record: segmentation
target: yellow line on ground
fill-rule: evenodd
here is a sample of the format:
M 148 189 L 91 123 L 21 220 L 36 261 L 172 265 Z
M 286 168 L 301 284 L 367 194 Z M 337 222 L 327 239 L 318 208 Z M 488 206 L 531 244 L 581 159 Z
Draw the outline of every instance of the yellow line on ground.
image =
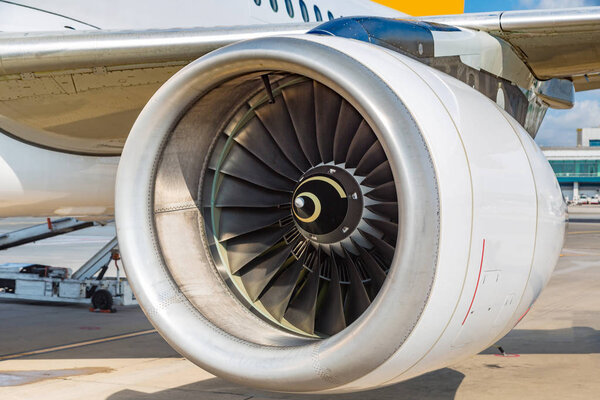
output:
M 89 345 L 107 342 L 122 339 L 134 337 L 156 332 L 153 328 L 149 330 L 141 331 L 98 339 L 81 342 L 65 345 L 58 346 L 36 350 L 14 354 L 0 356 L 0 361 L 22 357 L 26 356 L 42 354 L 60 350 L 75 348 L 84 346 Z
M 600 233 L 600 231 L 596 230 L 597 231 L 583 231 L 569 232 L 566 234 L 570 235 L 575 234 L 579 234 L 596 233 Z

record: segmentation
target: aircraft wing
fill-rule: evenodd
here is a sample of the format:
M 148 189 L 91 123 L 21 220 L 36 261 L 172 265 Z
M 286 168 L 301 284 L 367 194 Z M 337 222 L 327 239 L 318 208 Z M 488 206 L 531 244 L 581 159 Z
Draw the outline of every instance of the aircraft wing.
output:
M 28 34 L 0 34 L 0 75 L 17 74 L 79 68 L 105 67 L 117 65 L 189 61 L 217 48 L 238 41 L 277 34 L 305 32 L 317 24 L 285 24 L 281 25 L 248 26 L 242 27 L 131 31 L 95 31 Z M 441 23 L 484 31 L 507 41 L 514 47 L 539 79 L 548 79 L 556 77 L 576 77 L 576 83 L 579 90 L 591 89 L 590 84 L 585 81 L 584 75 L 591 77 L 590 70 L 600 71 L 600 6 L 570 9 L 513 11 L 423 17 L 419 20 Z M 596 73 L 594 81 L 600 81 Z
M 304 33 L 318 24 L 304 24 L 260 25 L 231 27 L 170 29 L 134 31 L 72 31 L 29 33 L 0 33 L 0 76 L 4 75 L 61 71 L 66 70 L 133 65 L 140 67 L 150 64 L 154 67 L 176 63 L 187 63 L 213 50 L 235 42 L 256 38 L 284 34 L 297 34 Z
M 267 36 L 304 33 L 317 24 L 285 24 L 230 27 L 131 31 L 84 31 L 37 33 L 0 33 L 0 130 L 27 142 L 50 148 L 90 155 L 119 155 L 134 120 L 154 92 L 179 69 L 191 61 L 213 50 L 238 41 Z M 514 11 L 446 16 L 419 17 L 418 20 L 435 22 L 484 31 L 509 43 L 538 79 L 565 78 L 574 80 L 576 91 L 600 88 L 600 7 L 563 10 Z
M 501 38 L 511 44 L 538 79 L 563 78 L 572 78 L 577 91 L 587 90 L 600 88 L 600 7 L 589 7 L 557 10 L 538 10 L 498 12 L 426 17 L 419 19 L 484 31 Z
M 234 27 L 132 31 L 96 31 L 24 34 L 0 33 L 0 75 L 4 75 L 123 65 L 163 64 L 178 62 L 188 62 L 218 48 L 238 41 L 281 34 L 303 33 L 318 24 L 307 24 L 258 25 Z M 570 9 L 513 11 L 422 17 L 417 19 L 485 31 L 510 43 L 539 79 L 562 78 L 573 78 L 579 91 L 600 87 L 600 6 Z

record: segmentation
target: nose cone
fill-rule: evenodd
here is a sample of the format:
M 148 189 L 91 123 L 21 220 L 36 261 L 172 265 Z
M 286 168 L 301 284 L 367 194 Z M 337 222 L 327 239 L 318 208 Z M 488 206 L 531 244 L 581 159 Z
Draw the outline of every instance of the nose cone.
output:
M 304 207 L 305 203 L 304 198 L 300 196 L 299 196 L 295 199 L 294 203 L 296 207 L 300 209 L 300 208 Z

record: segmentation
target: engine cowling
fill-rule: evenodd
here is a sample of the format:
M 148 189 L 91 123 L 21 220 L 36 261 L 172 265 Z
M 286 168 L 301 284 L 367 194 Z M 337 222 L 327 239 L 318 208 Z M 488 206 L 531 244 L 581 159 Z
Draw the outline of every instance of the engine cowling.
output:
M 529 308 L 549 279 L 564 239 L 566 208 L 555 176 L 538 147 L 520 125 L 489 99 L 459 81 L 400 54 L 373 45 L 342 38 L 305 35 L 252 40 L 217 50 L 182 69 L 154 95 L 135 123 L 126 144 L 117 176 L 116 209 L 117 231 L 128 278 L 148 318 L 168 342 L 183 355 L 209 372 L 244 385 L 286 392 L 345 392 L 382 387 L 446 365 L 483 350 L 508 332 Z

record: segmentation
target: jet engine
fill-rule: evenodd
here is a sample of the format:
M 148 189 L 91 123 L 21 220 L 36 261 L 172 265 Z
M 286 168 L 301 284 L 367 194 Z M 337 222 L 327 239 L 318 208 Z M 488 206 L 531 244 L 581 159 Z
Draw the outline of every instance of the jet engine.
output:
M 556 178 L 539 148 L 521 126 L 497 104 L 464 83 L 407 56 L 376 45 L 334 36 L 299 35 L 250 40 L 219 49 L 181 69 L 155 94 L 139 116 L 127 140 L 118 171 L 116 194 L 116 217 L 119 241 L 130 284 L 151 323 L 178 352 L 209 372 L 242 385 L 283 392 L 348 392 L 386 386 L 447 365 L 484 350 L 512 329 L 530 307 L 550 277 L 563 244 L 566 209 Z

